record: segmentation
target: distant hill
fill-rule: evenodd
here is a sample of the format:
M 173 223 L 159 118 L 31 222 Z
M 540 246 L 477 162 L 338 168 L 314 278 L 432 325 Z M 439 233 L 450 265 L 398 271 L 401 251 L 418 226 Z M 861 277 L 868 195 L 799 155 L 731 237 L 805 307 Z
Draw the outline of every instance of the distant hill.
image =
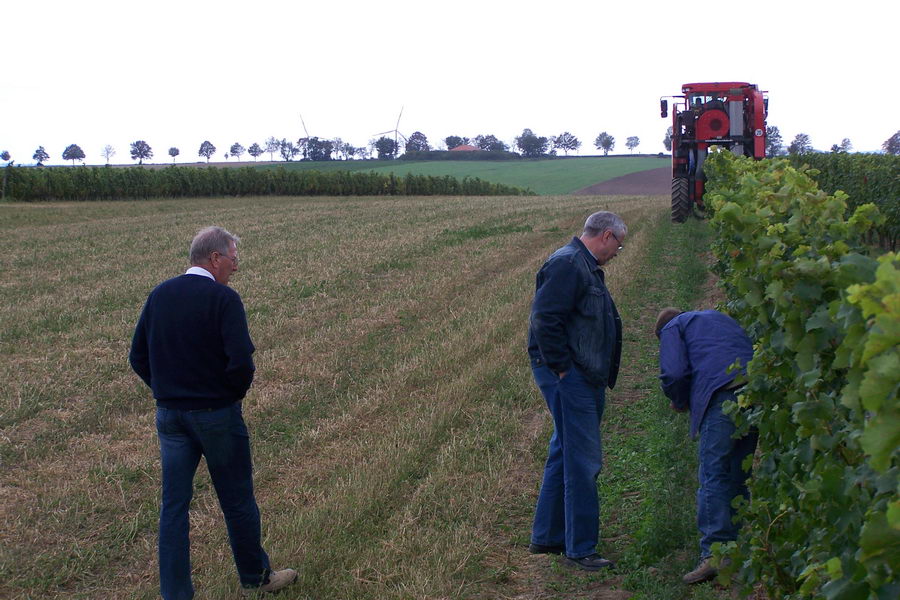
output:
M 569 194 L 608 180 L 632 173 L 670 166 L 670 158 L 654 156 L 577 157 L 496 161 L 445 160 L 441 161 L 374 161 L 346 161 L 271 163 L 259 166 L 263 168 L 309 169 L 326 171 L 337 170 L 366 170 L 383 173 L 449 176 L 461 179 L 465 177 L 476 177 L 486 181 L 529 189 L 541 195 L 554 195 Z

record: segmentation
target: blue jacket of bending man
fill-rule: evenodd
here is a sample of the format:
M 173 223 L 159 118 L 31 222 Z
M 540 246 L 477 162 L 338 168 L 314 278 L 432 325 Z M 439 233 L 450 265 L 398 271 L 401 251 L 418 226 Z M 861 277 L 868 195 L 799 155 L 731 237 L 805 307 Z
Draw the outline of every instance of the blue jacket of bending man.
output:
M 588 217 L 582 234 L 552 254 L 537 273 L 535 293 L 531 311 L 528 350 L 534 378 L 546 402 L 554 424 L 533 524 L 530 552 L 541 554 L 565 554 L 570 565 L 592 571 L 610 567 L 613 563 L 596 553 L 599 534 L 599 503 L 596 481 L 603 463 L 600 424 L 605 405 L 605 387 L 614 387 L 619 367 L 622 342 L 621 320 L 607 288 L 601 266 L 616 256 L 627 233 L 627 227 L 617 215 L 602 210 Z
M 714 310 L 681 312 L 659 330 L 660 348 L 660 378 L 663 391 L 678 411 L 690 410 L 692 437 L 696 437 L 701 422 L 714 392 L 734 381 L 737 376 L 746 374 L 746 366 L 753 357 L 752 343 L 740 325 L 729 316 Z M 737 361 L 740 367 L 729 369 Z

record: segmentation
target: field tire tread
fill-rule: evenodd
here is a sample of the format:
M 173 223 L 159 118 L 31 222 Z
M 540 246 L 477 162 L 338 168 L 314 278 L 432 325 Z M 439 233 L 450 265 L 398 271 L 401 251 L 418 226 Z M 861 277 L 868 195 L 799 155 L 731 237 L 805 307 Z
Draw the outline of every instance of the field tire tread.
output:
M 691 204 L 689 194 L 689 183 L 687 178 L 679 177 L 672 180 L 671 220 L 675 223 L 684 223 L 691 214 Z

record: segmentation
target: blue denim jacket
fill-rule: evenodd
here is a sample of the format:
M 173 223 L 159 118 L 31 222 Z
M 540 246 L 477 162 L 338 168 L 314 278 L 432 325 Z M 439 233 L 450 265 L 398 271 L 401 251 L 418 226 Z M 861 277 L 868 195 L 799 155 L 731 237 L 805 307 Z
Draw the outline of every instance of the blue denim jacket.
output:
M 578 238 L 574 237 L 570 243 L 553 253 L 538 272 L 536 278 L 536 290 L 531 310 L 528 351 L 534 365 L 544 364 L 557 373 L 568 371 L 574 364 L 591 384 L 614 388 L 620 363 L 622 340 L 622 323 L 614 303 L 605 285 L 604 274 L 594 257 Z
M 662 328 L 660 335 L 660 379 L 663 391 L 677 409 L 690 408 L 691 434 L 695 438 L 714 393 L 731 384 L 737 375 L 746 373 L 746 366 L 753 358 L 753 343 L 738 323 L 728 315 L 714 310 L 684 312 L 677 316 Z M 737 361 L 741 367 L 733 371 L 729 368 Z

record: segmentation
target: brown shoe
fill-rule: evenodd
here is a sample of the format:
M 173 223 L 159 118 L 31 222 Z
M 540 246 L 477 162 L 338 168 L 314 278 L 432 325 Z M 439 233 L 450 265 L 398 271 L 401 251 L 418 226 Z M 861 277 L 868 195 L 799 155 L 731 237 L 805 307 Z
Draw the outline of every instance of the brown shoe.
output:
M 691 585 L 709 581 L 715 578 L 719 571 L 711 565 L 711 558 L 707 558 L 702 560 L 694 570 L 684 575 L 682 580 L 686 584 Z
M 282 569 L 284 570 L 274 571 L 269 574 L 269 581 L 261 586 L 254 588 L 243 588 L 243 595 L 251 597 L 265 593 L 274 593 L 286 587 L 294 582 L 298 575 L 296 571 L 292 569 Z

